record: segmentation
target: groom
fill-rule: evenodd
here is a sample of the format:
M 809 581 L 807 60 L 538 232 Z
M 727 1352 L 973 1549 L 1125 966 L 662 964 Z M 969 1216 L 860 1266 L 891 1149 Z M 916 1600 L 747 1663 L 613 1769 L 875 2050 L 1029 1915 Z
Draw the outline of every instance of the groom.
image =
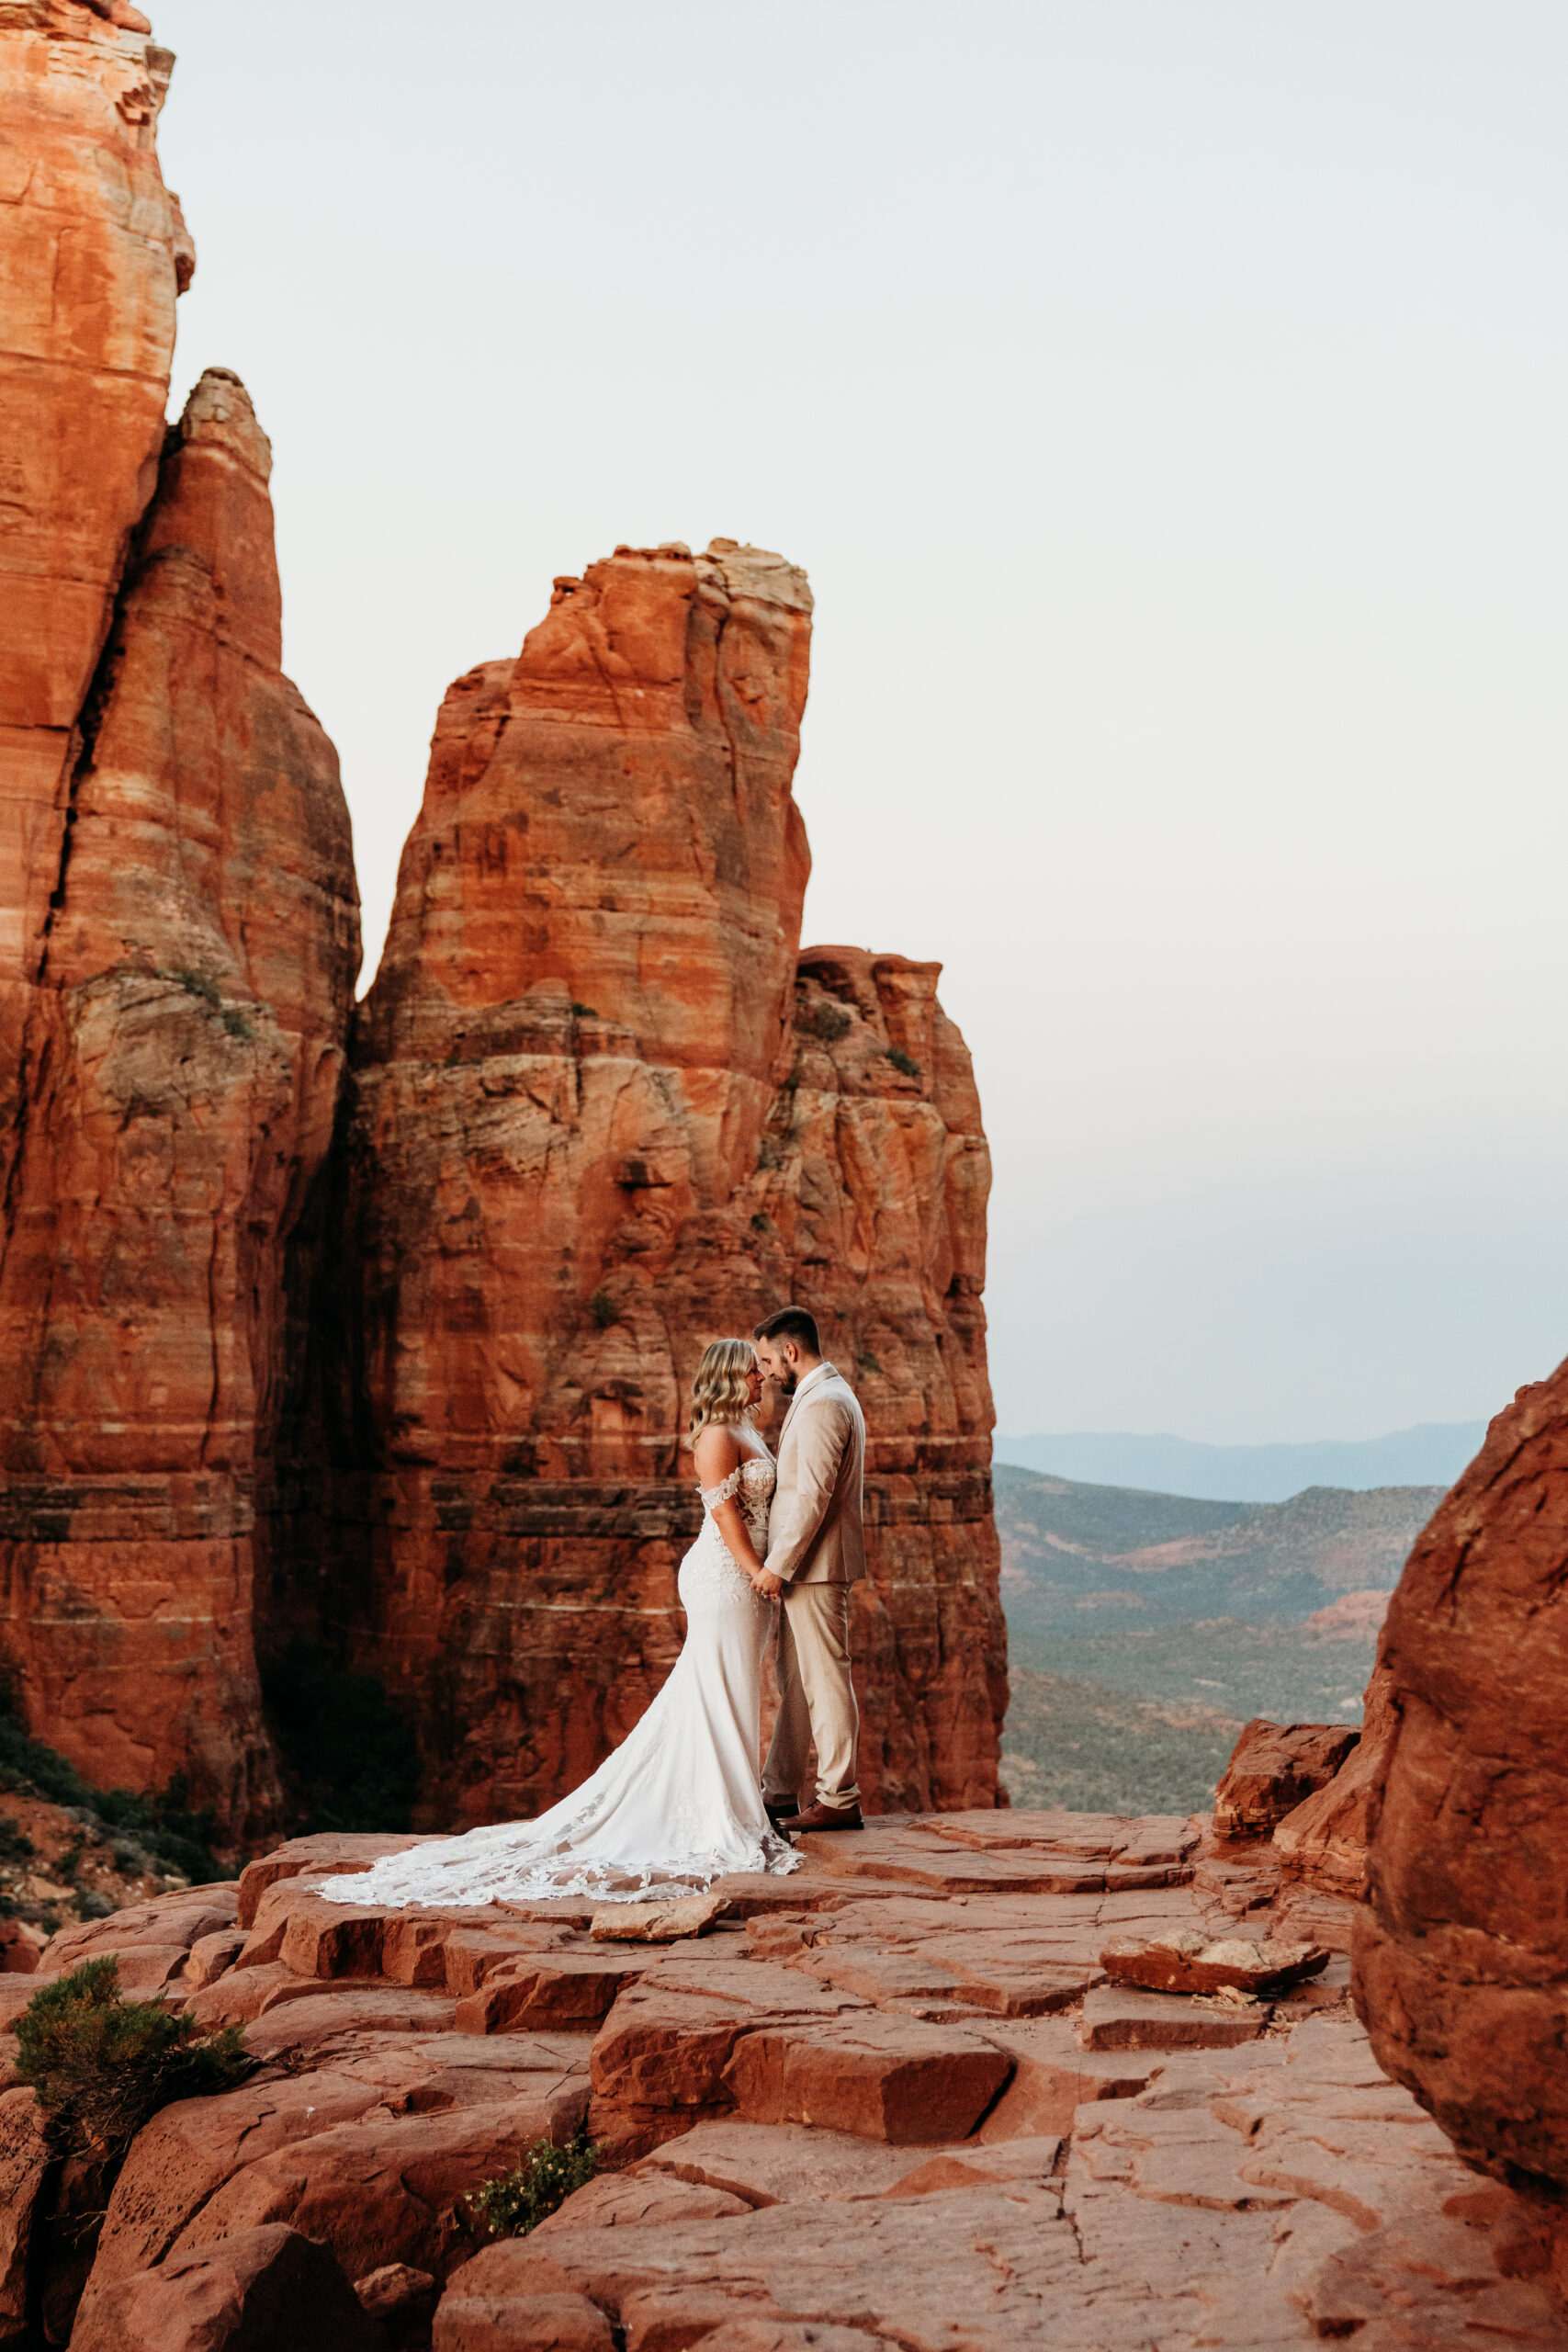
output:
M 860 1405 L 849 1385 L 821 1354 L 817 1323 L 806 1310 L 792 1306 L 758 1325 L 753 1336 L 763 1374 L 791 1401 L 779 1438 L 766 1566 L 755 1588 L 766 1597 L 782 1596 L 778 1659 L 781 1701 L 762 1779 L 769 1817 L 790 1833 L 862 1829 L 863 1825 L 855 1774 L 858 1718 L 849 1654 L 849 1588 L 865 1569 L 862 1520 L 865 1427 Z M 799 1800 L 810 1743 L 817 1750 L 817 1801 L 803 1807 Z

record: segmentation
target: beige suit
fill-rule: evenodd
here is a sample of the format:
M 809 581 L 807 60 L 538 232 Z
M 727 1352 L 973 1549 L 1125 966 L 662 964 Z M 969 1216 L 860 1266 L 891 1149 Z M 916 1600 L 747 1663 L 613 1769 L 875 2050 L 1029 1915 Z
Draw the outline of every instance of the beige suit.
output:
M 859 1724 L 849 1652 L 849 1587 L 866 1571 L 862 1521 L 865 1427 L 858 1399 L 832 1365 L 824 1362 L 801 1381 L 780 1434 L 766 1566 L 784 1580 L 777 1658 L 780 1702 L 764 1773 L 764 1792 L 770 1799 L 794 1795 L 810 1801 L 802 1787 L 809 1746 L 816 1744 L 818 1801 L 842 1810 L 859 1802 L 854 1763 Z

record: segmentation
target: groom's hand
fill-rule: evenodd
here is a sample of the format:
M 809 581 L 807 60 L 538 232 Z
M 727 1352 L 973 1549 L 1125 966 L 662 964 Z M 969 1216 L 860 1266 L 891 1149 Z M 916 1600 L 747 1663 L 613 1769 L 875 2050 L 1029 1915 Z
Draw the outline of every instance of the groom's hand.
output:
M 783 1590 L 783 1580 L 764 1568 L 752 1578 L 754 1589 L 762 1599 L 771 1600 Z

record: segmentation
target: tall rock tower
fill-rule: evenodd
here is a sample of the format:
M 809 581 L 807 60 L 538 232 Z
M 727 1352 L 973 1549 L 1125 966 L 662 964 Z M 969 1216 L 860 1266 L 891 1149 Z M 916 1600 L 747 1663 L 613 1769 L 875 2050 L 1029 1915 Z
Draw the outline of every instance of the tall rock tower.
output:
M 299 1526 L 292 1600 L 378 1672 L 420 1725 L 432 1821 L 531 1814 L 571 1787 L 640 1714 L 680 1645 L 674 1573 L 699 1514 L 681 1429 L 700 1351 L 792 1297 L 818 1310 L 829 1348 L 863 1393 L 871 1434 L 871 1577 L 860 1598 L 865 1789 L 882 1805 L 991 1804 L 1006 1671 L 988 1477 L 990 1414 L 981 1305 L 988 1162 L 966 1051 L 935 1001 L 936 967 L 844 948 L 797 953 L 808 853 L 791 786 L 807 688 L 811 600 L 803 574 L 776 555 L 719 540 L 696 558 L 682 546 L 621 550 L 557 588 L 518 660 L 477 668 L 451 688 L 438 723 L 423 811 L 404 854 L 386 959 L 356 1024 L 336 1299 L 316 1319 L 343 1337 L 321 1423 L 335 1434 L 324 1502 Z
M 359 941 L 349 829 L 332 746 L 281 672 L 280 605 L 268 489 L 271 453 L 237 378 L 209 370 L 165 435 L 175 292 L 192 264 L 176 204 L 161 185 L 152 130 L 172 62 L 124 1 L 42 0 L 2 29 L 11 141 L 30 164 L 18 202 L 20 272 L 8 272 L 0 324 L 5 441 L 24 514 L 11 546 L 0 751 L 9 835 L 0 1065 L 6 1115 L 0 1300 L 6 1405 L 0 1418 L 0 1660 L 30 1725 L 101 1785 L 161 1786 L 177 1775 L 240 1836 L 275 1818 L 278 1791 L 257 1687 L 252 1622 L 257 1472 L 267 1473 L 287 1368 L 291 1258 L 333 1129 Z

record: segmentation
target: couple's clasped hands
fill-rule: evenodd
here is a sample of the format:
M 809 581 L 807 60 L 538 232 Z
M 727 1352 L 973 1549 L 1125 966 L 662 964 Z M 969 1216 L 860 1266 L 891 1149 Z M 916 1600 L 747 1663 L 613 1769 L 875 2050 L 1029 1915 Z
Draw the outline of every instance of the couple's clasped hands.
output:
M 749 1576 L 753 1589 L 760 1598 L 770 1600 L 783 1591 L 783 1579 L 772 1573 L 763 1566 L 760 1566 Z

